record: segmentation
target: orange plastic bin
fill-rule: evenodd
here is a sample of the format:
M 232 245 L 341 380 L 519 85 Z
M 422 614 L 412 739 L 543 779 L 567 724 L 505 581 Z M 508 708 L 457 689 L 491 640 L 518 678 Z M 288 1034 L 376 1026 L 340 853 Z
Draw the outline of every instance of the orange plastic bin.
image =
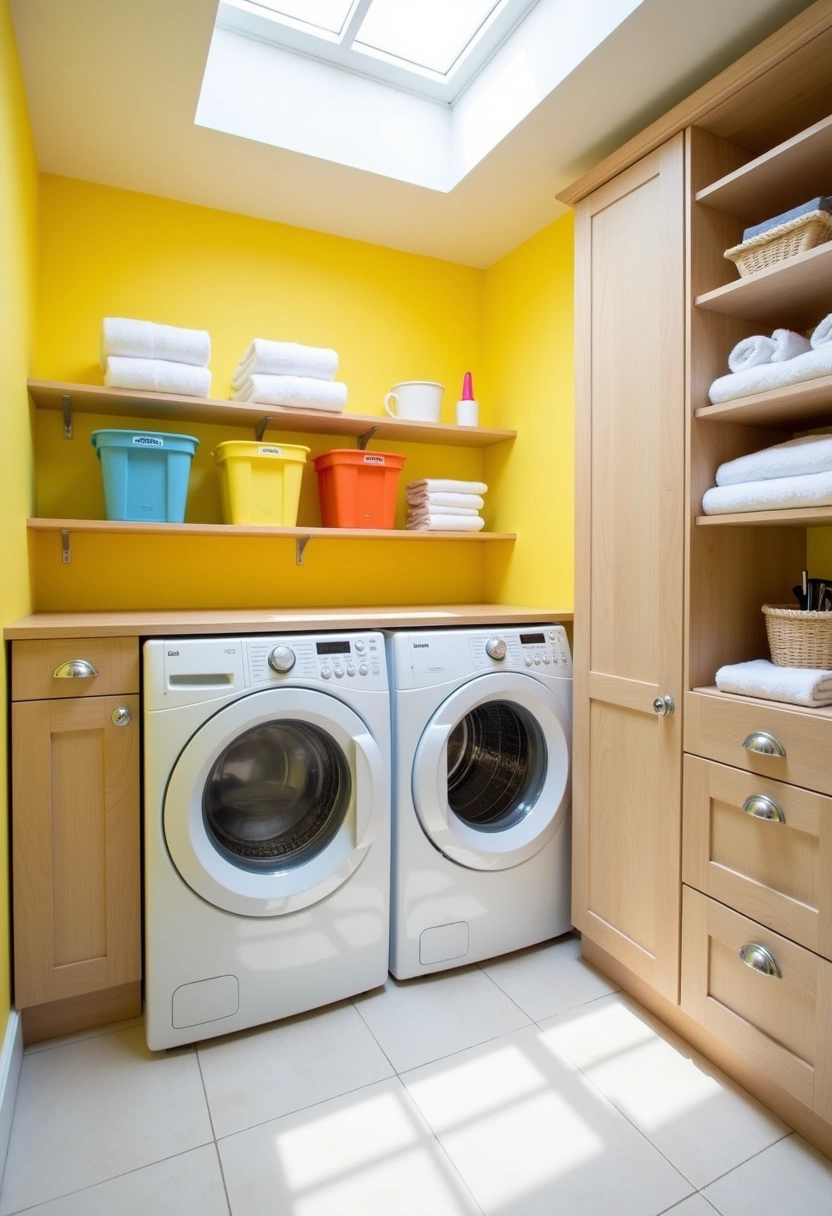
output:
M 393 529 L 394 525 L 398 481 L 406 457 L 395 454 L 346 449 L 336 449 L 315 457 L 314 464 L 317 475 L 323 527 L 339 528 Z

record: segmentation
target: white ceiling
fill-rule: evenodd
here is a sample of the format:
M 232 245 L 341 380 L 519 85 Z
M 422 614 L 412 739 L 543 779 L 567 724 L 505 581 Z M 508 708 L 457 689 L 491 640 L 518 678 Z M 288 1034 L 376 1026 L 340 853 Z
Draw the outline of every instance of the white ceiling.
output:
M 448 194 L 198 126 L 193 123 L 215 21 L 217 0 L 11 0 L 40 168 L 45 171 L 296 225 L 484 268 L 563 213 L 554 195 L 587 168 L 809 4 L 803 0 L 645 0 Z

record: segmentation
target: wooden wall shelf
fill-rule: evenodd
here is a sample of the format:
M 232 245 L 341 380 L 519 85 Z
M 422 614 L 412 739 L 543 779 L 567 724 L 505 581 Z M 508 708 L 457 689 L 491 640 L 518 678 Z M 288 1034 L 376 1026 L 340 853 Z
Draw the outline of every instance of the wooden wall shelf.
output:
M 832 241 L 722 287 L 697 296 L 694 303 L 700 308 L 772 327 L 787 326 L 800 332 L 817 325 L 829 311 L 832 298 Z
M 187 424 L 197 422 L 250 428 L 258 432 L 264 424 L 267 431 L 350 436 L 358 438 L 481 448 L 516 438 L 515 430 L 448 425 L 395 419 L 380 415 L 333 414 L 240 402 L 107 388 L 99 386 L 36 380 L 28 380 L 28 389 L 37 409 L 63 411 L 71 431 L 71 414 L 78 412 L 124 417 L 145 417 Z
M 764 526 L 797 527 L 826 526 L 832 524 L 832 506 L 820 506 L 811 508 L 800 508 L 785 510 L 760 511 L 696 517 L 696 525 L 721 527 L 740 526 Z
M 759 426 L 780 426 L 789 430 L 799 430 L 802 422 L 817 426 L 819 418 L 832 421 L 832 374 L 782 388 L 752 395 L 716 405 L 698 408 L 695 412 L 696 419 Z
M 695 194 L 696 201 L 746 220 L 749 226 L 774 216 L 815 197 L 832 194 L 832 117 L 827 117 Z

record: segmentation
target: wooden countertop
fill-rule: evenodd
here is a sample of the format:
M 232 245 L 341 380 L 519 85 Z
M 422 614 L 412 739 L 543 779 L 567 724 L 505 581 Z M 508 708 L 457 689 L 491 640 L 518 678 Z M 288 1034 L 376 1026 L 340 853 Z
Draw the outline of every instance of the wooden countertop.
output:
M 8 625 L 4 631 L 5 640 L 123 636 L 175 636 L 247 633 L 276 633 L 353 629 L 450 627 L 521 624 L 544 622 L 572 622 L 572 611 L 509 605 L 460 604 L 447 605 L 305 608 L 281 609 L 106 612 L 94 613 L 37 613 Z

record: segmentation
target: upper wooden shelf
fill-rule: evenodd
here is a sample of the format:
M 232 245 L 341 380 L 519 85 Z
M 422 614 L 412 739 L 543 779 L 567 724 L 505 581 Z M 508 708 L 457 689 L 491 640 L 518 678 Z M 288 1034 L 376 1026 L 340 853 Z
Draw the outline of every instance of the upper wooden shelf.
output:
M 180 535 L 237 537 L 241 536 L 282 538 L 296 540 L 312 539 L 343 540 L 421 541 L 450 540 L 468 542 L 513 541 L 517 538 L 515 533 L 432 531 L 389 529 L 360 529 L 309 527 L 279 527 L 189 523 L 152 523 L 140 521 L 117 521 L 94 519 L 31 518 L 26 521 L 29 530 L 39 532 L 57 532 L 119 534 L 140 534 L 158 536 Z
M 832 374 L 782 388 L 735 399 L 728 402 L 699 408 L 695 412 L 696 419 L 752 425 L 771 426 L 781 426 L 785 429 L 798 430 L 803 421 L 815 423 L 820 419 L 832 420 Z
M 696 201 L 745 219 L 751 226 L 818 196 L 832 194 L 832 117 L 827 117 L 697 193 Z
M 334 414 L 222 400 L 108 388 L 97 386 L 35 380 L 28 380 L 29 391 L 37 408 L 63 411 L 67 396 L 69 411 L 116 416 L 143 417 L 186 422 L 200 422 L 257 429 L 265 422 L 268 431 L 362 437 L 374 430 L 373 439 L 480 448 L 516 438 L 514 430 L 449 425 L 395 419 L 380 415 Z
M 787 326 L 800 332 L 817 325 L 830 310 L 832 303 L 832 241 L 744 278 L 696 297 L 695 305 L 714 312 L 764 324 L 773 328 Z
M 819 507 L 746 512 L 706 516 L 697 516 L 696 521 L 697 526 L 787 526 L 792 527 L 825 526 L 832 524 L 832 506 L 817 506 Z

